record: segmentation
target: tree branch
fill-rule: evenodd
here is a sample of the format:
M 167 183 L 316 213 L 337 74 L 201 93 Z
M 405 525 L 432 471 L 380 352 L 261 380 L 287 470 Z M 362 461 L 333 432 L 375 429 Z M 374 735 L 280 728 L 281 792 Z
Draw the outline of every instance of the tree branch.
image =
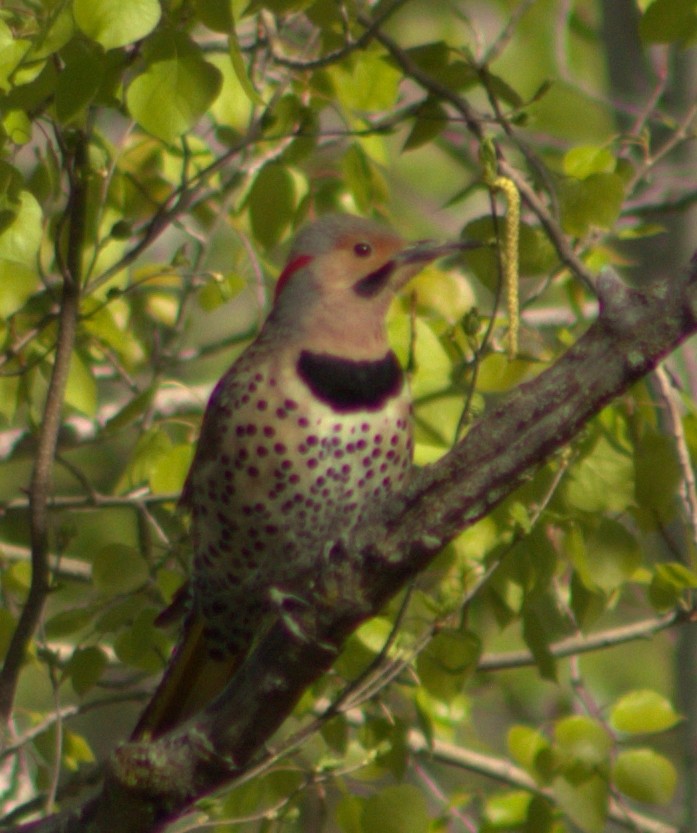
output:
M 408 739 L 409 746 L 413 753 L 449 766 L 468 770 L 506 784 L 513 788 L 526 790 L 543 797 L 554 798 L 553 791 L 540 786 L 534 780 L 525 770 L 513 765 L 507 760 L 472 750 L 463 749 L 453 744 L 435 739 L 427 743 L 425 738 L 419 732 L 411 732 Z M 614 823 L 637 833 L 679 833 L 679 828 L 623 806 L 615 800 L 610 800 L 607 817 Z
M 662 631 L 691 620 L 691 613 L 679 610 L 674 610 L 662 615 L 642 620 L 628 625 L 620 626 L 589 635 L 574 636 L 549 645 L 549 652 L 556 658 L 563 658 L 617 646 L 640 639 L 648 639 Z M 483 654 L 477 664 L 477 671 L 491 672 L 534 665 L 535 660 L 531 652 L 527 650 Z
M 162 829 L 167 820 L 184 813 L 195 799 L 236 779 L 278 752 L 268 748 L 269 741 L 306 688 L 330 667 L 347 636 L 421 570 L 453 536 L 486 514 L 516 488 L 526 474 L 571 440 L 581 427 L 613 398 L 624 392 L 697 328 L 697 269 L 671 284 L 663 283 L 644 293 L 627 287 L 609 274 L 597 281 L 601 301 L 599 319 L 554 366 L 509 394 L 441 461 L 416 473 L 407 493 L 393 502 L 387 516 L 366 525 L 352 541 L 338 540 L 326 549 L 325 568 L 314 578 L 307 604 L 282 612 L 290 627 L 280 619 L 270 628 L 220 697 L 192 721 L 153 743 L 126 744 L 115 753 L 104 790 L 95 802 L 62 822 L 61 830 L 143 833 Z M 58 829 L 47 821 L 26 830 L 47 831 Z
M 87 196 L 87 137 L 82 133 L 78 133 L 69 159 L 70 193 L 67 211 L 67 235 L 65 260 L 60 254 L 61 240 L 57 243 L 56 252 L 63 274 L 63 290 L 60 308 L 55 356 L 43 412 L 29 491 L 32 577 L 29 593 L 8 649 L 0 675 L 0 722 L 4 725 L 10 720 L 20 670 L 26 650 L 39 622 L 49 588 L 49 504 L 52 474 L 59 434 L 64 397 L 76 335 L 81 283 L 81 261 L 83 250 Z

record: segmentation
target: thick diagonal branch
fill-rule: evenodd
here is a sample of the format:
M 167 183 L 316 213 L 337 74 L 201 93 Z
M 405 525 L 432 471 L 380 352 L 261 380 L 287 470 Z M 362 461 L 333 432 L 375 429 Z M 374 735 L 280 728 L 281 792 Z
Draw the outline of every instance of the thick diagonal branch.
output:
M 697 281 L 694 273 L 672 284 L 664 283 L 648 293 L 631 290 L 612 277 L 598 281 L 601 303 L 598 321 L 554 366 L 505 397 L 495 409 L 485 415 L 443 460 L 417 473 L 407 494 L 393 504 L 389 514 L 359 532 L 352 541 L 339 541 L 327 550 L 326 565 L 312 589 L 312 603 L 293 612 L 293 629 L 278 621 L 252 653 L 220 698 L 189 724 L 151 744 L 130 744 L 117 751 L 105 790 L 71 828 L 69 820 L 60 830 L 145 832 L 160 830 L 167 820 L 184 812 L 196 798 L 238 778 L 272 752 L 266 746 L 307 687 L 330 666 L 347 636 L 365 619 L 374 614 L 411 578 L 426 566 L 441 548 L 459 532 L 486 514 L 514 489 L 530 471 L 571 440 L 592 416 L 653 368 L 697 328 Z M 58 829 L 42 825 L 38 830 Z

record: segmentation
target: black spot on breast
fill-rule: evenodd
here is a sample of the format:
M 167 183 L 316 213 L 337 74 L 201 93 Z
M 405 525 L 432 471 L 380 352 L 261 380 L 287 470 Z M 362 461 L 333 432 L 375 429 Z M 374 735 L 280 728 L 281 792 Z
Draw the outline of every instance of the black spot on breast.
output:
M 395 355 L 391 350 L 382 359 L 374 361 L 354 361 L 326 354 L 319 354 L 304 350 L 298 359 L 297 368 L 298 374 L 315 396 L 328 405 L 335 411 L 344 413 L 361 410 L 375 411 L 381 408 L 387 400 L 399 394 L 404 383 L 403 372 Z

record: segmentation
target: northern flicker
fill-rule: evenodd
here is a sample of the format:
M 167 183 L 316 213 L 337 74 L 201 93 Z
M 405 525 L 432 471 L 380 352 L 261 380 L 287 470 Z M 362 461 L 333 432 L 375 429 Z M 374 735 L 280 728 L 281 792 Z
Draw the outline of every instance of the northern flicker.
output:
M 276 287 L 274 306 L 258 337 L 217 383 L 206 409 L 197 450 L 183 490 L 182 504 L 191 511 L 194 554 L 189 609 L 181 638 L 160 687 L 138 723 L 133 737 L 157 736 L 191 715 L 219 693 L 254 640 L 278 611 L 278 600 L 291 594 L 311 604 L 312 578 L 321 567 L 326 545 L 368 518 L 406 481 L 411 465 L 410 399 L 403 372 L 386 338 L 385 316 L 395 293 L 429 261 L 466 245 L 422 242 L 409 246 L 387 226 L 349 215 L 327 215 L 300 232 Z

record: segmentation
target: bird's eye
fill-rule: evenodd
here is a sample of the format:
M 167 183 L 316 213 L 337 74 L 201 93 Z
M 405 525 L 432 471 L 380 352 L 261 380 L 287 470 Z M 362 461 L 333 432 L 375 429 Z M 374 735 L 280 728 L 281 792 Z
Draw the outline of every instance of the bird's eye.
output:
M 354 245 L 354 253 L 359 257 L 364 257 L 369 256 L 372 252 L 372 248 L 369 243 L 364 242 L 360 242 Z

